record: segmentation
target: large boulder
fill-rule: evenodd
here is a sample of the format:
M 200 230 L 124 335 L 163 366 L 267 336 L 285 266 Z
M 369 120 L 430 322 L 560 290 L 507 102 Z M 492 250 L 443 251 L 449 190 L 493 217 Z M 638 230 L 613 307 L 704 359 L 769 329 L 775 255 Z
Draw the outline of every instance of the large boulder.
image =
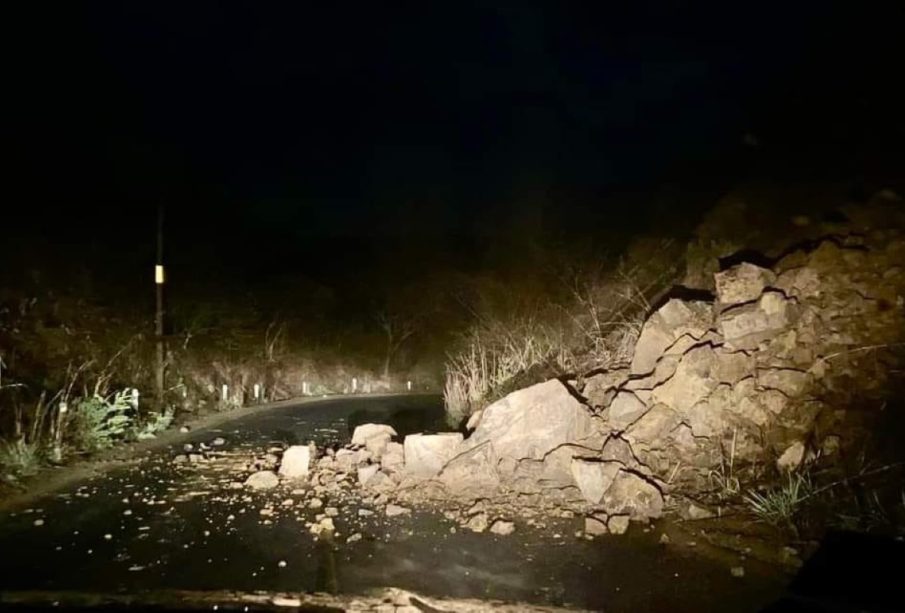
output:
M 587 501 L 593 504 L 599 503 L 619 472 L 621 465 L 617 462 L 609 462 L 594 460 L 574 458 L 571 463 L 571 470 L 575 483 Z
M 629 378 L 629 373 L 628 369 L 618 369 L 592 375 L 586 379 L 582 390 L 582 394 L 587 400 L 588 405 L 597 408 L 604 408 L 609 405 L 618 390 Z
M 776 336 L 788 328 L 792 320 L 791 306 L 783 294 L 777 291 L 765 291 L 756 302 L 731 307 L 720 314 L 718 320 L 718 328 L 727 346 L 732 349 L 750 350 L 757 348 L 759 344 Z
M 440 473 L 446 463 L 460 451 L 459 447 L 463 440 L 463 435 L 459 433 L 443 433 L 434 435 L 418 434 L 406 435 L 403 445 L 404 449 L 405 471 L 410 474 L 421 477 L 430 478 Z
M 647 406 L 640 400 L 636 394 L 630 391 L 620 391 L 615 397 L 609 406 L 607 413 L 608 423 L 615 429 L 620 430 L 625 428 L 644 414 L 647 410 Z
M 679 412 L 683 413 L 708 396 L 719 384 L 718 375 L 718 360 L 712 347 L 704 345 L 692 349 L 683 356 L 674 375 L 667 381 L 652 391 L 651 396 L 651 402 L 664 404 Z
M 293 479 L 304 478 L 308 476 L 311 457 L 311 450 L 309 446 L 305 445 L 294 445 L 287 448 L 283 454 L 278 473 L 285 478 Z
M 776 281 L 776 275 L 770 270 L 748 263 L 742 263 L 714 275 L 717 299 L 721 306 L 728 306 L 750 302 L 758 299 L 765 289 L 773 285 Z
M 467 492 L 471 491 L 486 495 L 500 485 L 501 479 L 498 468 L 497 459 L 489 442 L 468 448 L 447 463 L 438 477 L 439 481 L 451 492 Z
M 664 502 L 660 489 L 650 481 L 635 473 L 621 469 L 604 495 L 603 504 L 608 514 L 613 515 L 627 515 L 632 519 L 641 520 L 660 517 L 663 511 Z
M 369 439 L 376 437 L 389 440 L 398 434 L 393 427 L 388 425 L 382 424 L 367 423 L 358 426 L 354 429 L 351 444 L 361 446 L 366 446 Z
M 403 444 L 391 442 L 387 444 L 385 449 L 381 456 L 380 461 L 382 470 L 391 473 L 401 471 L 404 467 L 404 448 Z
M 657 362 L 680 338 L 685 337 L 694 340 L 702 338 L 712 326 L 713 315 L 710 303 L 698 301 L 685 301 L 678 299 L 671 299 L 646 321 L 636 344 L 631 365 L 631 373 L 635 375 L 646 374 L 653 371 Z M 683 352 L 688 346 L 677 352 Z
M 548 453 L 560 446 L 581 441 L 593 436 L 596 431 L 591 412 L 574 397 L 560 380 L 553 379 L 512 393 L 486 408 L 478 426 L 466 443 L 468 448 L 489 442 L 497 459 L 520 460 L 524 459 L 543 460 Z

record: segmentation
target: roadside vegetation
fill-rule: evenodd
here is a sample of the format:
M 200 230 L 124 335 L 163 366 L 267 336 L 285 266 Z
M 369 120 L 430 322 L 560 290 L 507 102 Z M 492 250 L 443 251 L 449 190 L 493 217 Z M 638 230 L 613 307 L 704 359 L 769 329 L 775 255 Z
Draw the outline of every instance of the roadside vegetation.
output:
M 437 389 L 438 383 L 420 366 L 413 352 L 421 337 L 429 335 L 407 311 L 392 305 L 374 305 L 372 317 L 357 317 L 353 326 L 332 321 L 324 315 L 336 307 L 329 294 L 308 286 L 287 291 L 283 301 L 289 302 L 304 294 L 303 308 L 291 309 L 267 296 L 225 295 L 215 287 L 177 288 L 166 321 L 166 388 L 162 397 L 155 396 L 153 314 L 131 291 L 108 285 L 103 291 L 59 262 L 54 275 L 30 273 L 17 276 L 8 268 L 0 282 L 0 482 L 19 484 L 45 467 L 103 451 L 124 443 L 148 439 L 192 416 L 266 402 L 304 396 L 405 390 L 410 380 L 414 390 Z

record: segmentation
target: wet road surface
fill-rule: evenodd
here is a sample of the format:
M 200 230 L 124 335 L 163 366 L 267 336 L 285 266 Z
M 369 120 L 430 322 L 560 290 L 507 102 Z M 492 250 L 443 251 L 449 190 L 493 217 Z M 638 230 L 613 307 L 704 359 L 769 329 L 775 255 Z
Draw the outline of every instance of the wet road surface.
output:
M 591 542 L 576 537 L 581 519 L 562 519 L 540 529 L 517 523 L 515 535 L 471 534 L 434 511 L 396 517 L 358 515 L 359 504 L 325 502 L 339 507 L 336 538 L 315 538 L 304 526 L 298 512 L 261 515 L 276 500 L 292 499 L 291 487 L 276 493 L 225 492 L 225 481 L 171 462 L 182 450 L 183 442 L 150 453 L 141 461 L 41 498 L 28 509 L 0 514 L 0 590 L 82 590 L 132 593 L 157 589 L 311 591 L 361 593 L 372 588 L 393 586 L 438 596 L 499 599 L 615 611 L 757 611 L 778 596 L 786 579 L 774 570 L 747 560 L 745 578 L 731 577 L 729 565 L 684 549 L 660 545 L 656 528 L 646 532 L 634 526 L 628 535 L 601 537 Z M 272 409 L 188 435 L 186 440 L 196 445 L 222 436 L 224 453 L 255 450 L 262 453 L 270 446 L 314 442 L 320 446 L 347 443 L 354 425 L 367 422 L 391 423 L 400 434 L 443 429 L 441 400 L 433 395 L 328 400 Z M 344 542 L 351 533 L 362 534 L 359 542 Z

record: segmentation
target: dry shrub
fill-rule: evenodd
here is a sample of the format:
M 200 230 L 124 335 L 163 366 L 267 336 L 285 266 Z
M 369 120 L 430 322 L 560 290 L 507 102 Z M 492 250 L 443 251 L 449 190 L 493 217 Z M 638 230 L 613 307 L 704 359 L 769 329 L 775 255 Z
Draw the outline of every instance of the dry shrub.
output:
M 636 241 L 623 260 L 608 266 L 604 263 L 591 267 L 578 263 L 563 267 L 558 276 L 567 289 L 563 299 L 551 294 L 546 300 L 501 312 L 471 307 L 473 322 L 463 335 L 459 350 L 450 354 L 447 361 L 444 399 L 450 423 L 457 424 L 470 414 L 496 398 L 517 377 L 540 365 L 549 376 L 583 372 L 593 369 L 618 367 L 630 361 L 642 324 L 651 311 L 651 305 L 675 283 L 682 271 L 681 252 L 673 241 Z

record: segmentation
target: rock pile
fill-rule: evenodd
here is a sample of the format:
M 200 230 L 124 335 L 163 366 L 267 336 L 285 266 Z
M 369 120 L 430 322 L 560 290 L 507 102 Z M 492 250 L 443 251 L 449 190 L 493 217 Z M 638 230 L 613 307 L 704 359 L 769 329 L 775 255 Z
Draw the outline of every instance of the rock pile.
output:
M 794 469 L 819 454 L 831 454 L 857 437 L 855 427 L 866 413 L 849 409 L 883 393 L 888 366 L 870 354 L 902 343 L 905 332 L 905 218 L 889 209 L 852 211 L 847 229 L 789 253 L 769 267 L 743 261 L 714 274 L 715 295 L 709 300 L 669 299 L 644 324 L 630 364 L 567 381 L 551 380 L 515 392 L 472 416 L 468 438 L 455 433 L 407 436 L 399 459 L 380 482 L 401 499 L 487 500 L 511 511 L 553 500 L 561 512 L 579 512 L 589 518 L 589 533 L 624 532 L 630 520 L 643 521 L 660 516 L 673 497 L 679 509 L 700 508 L 675 496 L 708 490 L 712 474 L 731 461 L 737 471 L 771 465 L 781 471 Z M 466 513 L 466 525 L 482 531 L 490 525 L 486 516 Z

